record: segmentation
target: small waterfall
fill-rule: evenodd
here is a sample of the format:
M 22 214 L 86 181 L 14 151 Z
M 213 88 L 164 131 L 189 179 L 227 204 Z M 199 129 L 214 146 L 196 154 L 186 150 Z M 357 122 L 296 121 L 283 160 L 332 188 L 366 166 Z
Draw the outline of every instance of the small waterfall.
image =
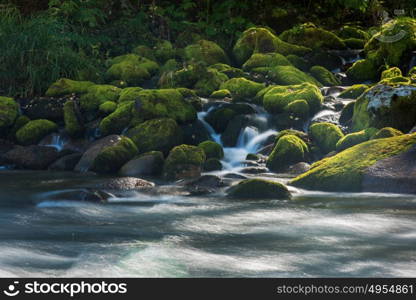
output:
M 208 113 L 215 108 L 211 107 L 208 111 L 199 112 L 197 115 L 200 122 L 202 123 L 209 133 L 212 139 L 217 143 L 222 145 L 221 139 L 221 135 L 216 133 L 215 131 L 209 123 L 205 121 L 205 118 Z
M 254 127 L 250 126 L 249 126 L 245 128 L 240 135 L 237 142 L 237 148 L 245 148 L 245 146 L 259 134 L 258 129 Z
M 68 141 L 68 137 L 61 133 L 54 133 L 44 138 L 39 144 L 41 146 L 55 147 L 58 151 L 62 151 L 67 143 Z

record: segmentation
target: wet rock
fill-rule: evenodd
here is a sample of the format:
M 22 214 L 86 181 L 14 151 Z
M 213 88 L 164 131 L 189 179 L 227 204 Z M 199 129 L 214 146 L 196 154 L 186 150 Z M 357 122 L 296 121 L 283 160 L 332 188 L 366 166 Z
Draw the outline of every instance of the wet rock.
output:
M 288 173 L 292 175 L 298 175 L 306 172 L 310 169 L 311 165 L 305 162 L 300 162 L 298 163 L 293 165 L 288 168 L 287 173 Z
M 221 137 L 222 142 L 225 147 L 232 147 L 236 146 L 239 137 L 242 130 L 247 126 L 248 126 L 250 118 L 246 115 L 239 115 L 235 117 L 228 123 L 228 124 L 224 132 Z
M 37 146 L 33 145 L 28 147 L 16 146 L 11 150 L 4 154 L 3 158 L 10 164 L 16 165 L 19 168 L 29 169 L 36 170 L 41 170 L 45 169 L 52 163 L 59 158 L 59 153 L 56 148 L 43 146 Z
M 223 178 L 232 179 L 247 179 L 247 176 L 241 175 L 242 174 L 232 173 L 228 173 L 224 175 L 223 174 Z
M 364 192 L 404 193 L 416 194 L 416 146 L 412 146 L 412 148 L 406 152 L 395 156 L 378 161 L 377 163 L 367 169 L 364 174 L 363 179 L 362 188 Z
M 155 176 L 161 174 L 163 167 L 164 160 L 163 153 L 159 151 L 150 151 L 152 152 L 145 153 L 136 158 L 131 160 L 124 165 L 119 172 L 122 176 L 139 176 L 143 175 L 148 176 Z
M 73 153 L 60 158 L 50 165 L 48 169 L 50 170 L 59 171 L 70 171 L 74 170 L 75 167 L 79 161 L 81 159 L 82 155 L 81 153 Z
M 110 198 L 115 196 L 107 192 L 98 190 L 90 189 L 85 189 L 83 190 L 77 190 L 64 192 L 56 194 L 51 198 L 54 200 L 64 200 L 77 201 L 98 202 L 105 202 Z
M 248 174 L 256 174 L 265 173 L 269 172 L 268 168 L 264 167 L 246 167 L 248 168 L 244 168 L 239 172 L 243 173 Z
M 34 98 L 28 101 L 26 105 L 22 107 L 24 114 L 33 120 L 40 119 L 46 119 L 56 121 L 61 121 L 63 118 L 63 107 L 65 103 L 70 97 L 55 98 L 45 97 L 40 97 L 38 98 Z M 71 97 L 75 98 L 74 96 Z
M 183 134 L 183 142 L 186 144 L 193 145 L 197 145 L 207 140 L 210 140 L 211 138 L 210 134 L 206 128 L 200 120 L 198 120 L 194 122 L 189 124 L 182 125 L 181 127 Z
M 258 154 L 263 154 L 261 155 L 269 156 L 273 150 L 274 148 L 274 143 L 272 144 L 270 144 L 262 148 L 258 151 Z
M 231 187 L 227 191 L 227 195 L 232 198 L 253 199 L 279 199 L 283 200 L 291 198 L 291 194 L 286 186 L 280 183 L 268 180 L 260 179 L 246 179 Z
M 201 195 L 214 193 L 219 191 L 218 190 L 226 185 L 222 179 L 220 177 L 212 175 L 204 175 L 197 179 L 189 182 L 185 183 L 185 189 L 192 195 Z
M 246 160 L 251 161 L 258 161 L 260 159 L 259 156 L 260 155 L 249 153 L 248 155 L 247 153 Z
M 222 166 L 223 168 L 221 161 L 215 158 L 211 158 L 206 160 L 203 166 L 203 170 L 206 172 L 209 172 L 222 170 Z
M 138 178 L 132 177 L 121 177 L 119 178 L 115 178 L 107 180 L 97 185 L 97 188 L 106 190 L 115 191 L 122 191 L 141 190 L 145 190 L 151 188 L 152 188 L 156 185 L 154 183 L 149 181 Z

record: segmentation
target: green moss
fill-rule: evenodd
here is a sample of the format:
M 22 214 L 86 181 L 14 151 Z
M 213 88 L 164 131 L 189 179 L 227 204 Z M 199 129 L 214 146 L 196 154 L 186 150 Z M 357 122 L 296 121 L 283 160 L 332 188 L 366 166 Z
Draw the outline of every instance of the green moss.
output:
M 303 71 L 305 71 L 309 70 L 309 65 L 308 61 L 303 58 L 296 55 L 291 54 L 287 56 L 286 55 L 287 60 L 294 66 L 299 69 Z
M 268 159 L 266 164 L 269 169 L 277 172 L 286 170 L 289 166 L 302 161 L 306 161 L 306 156 L 308 152 L 308 147 L 303 140 L 298 137 L 294 135 L 285 135 L 279 139 L 272 152 Z
M 103 103 L 99 106 L 99 112 L 104 115 L 108 115 L 115 111 L 117 108 L 117 103 L 111 101 L 107 101 Z
M 87 92 L 88 88 L 94 85 L 94 83 L 89 81 L 76 81 L 69 79 L 65 78 L 61 78 L 50 86 L 46 92 L 45 95 L 49 97 L 57 97 L 71 94 L 73 93 L 78 94 L 82 94 Z
M 303 99 L 308 103 L 310 112 L 312 114 L 316 112 L 320 109 L 323 99 L 323 97 L 319 89 L 315 85 L 307 83 L 304 83 L 299 85 L 283 86 L 273 86 L 264 94 L 263 99 L 263 104 L 265 109 L 270 113 L 274 114 L 283 112 L 285 107 L 290 103 L 297 100 Z
M 224 156 L 224 154 L 223 149 L 221 145 L 215 142 L 211 141 L 205 141 L 201 143 L 197 146 L 203 150 L 208 160 L 210 158 L 222 159 Z
M 216 158 L 210 158 L 206 160 L 203 166 L 203 170 L 206 172 L 217 171 L 222 170 L 222 165 L 221 161 Z
M 256 96 L 257 93 L 266 86 L 263 84 L 248 80 L 244 78 L 233 78 L 223 83 L 220 87 L 222 89 L 226 89 L 230 91 L 234 101 L 249 101 Z
M 370 139 L 370 137 L 378 130 L 373 128 L 368 129 L 357 132 L 351 133 L 347 135 L 346 135 L 339 140 L 336 145 L 336 150 L 339 152 L 356 145 L 364 142 Z
M 135 103 L 136 108 L 134 114 L 137 119 L 144 120 L 149 120 L 157 118 L 171 118 L 180 123 L 187 123 L 195 121 L 197 117 L 195 108 L 189 103 L 185 101 L 181 93 L 175 89 L 158 89 L 156 90 L 143 90 L 138 93 L 138 98 Z
M 384 79 L 379 82 L 379 84 L 383 84 L 391 86 L 393 86 L 408 85 L 412 83 L 411 79 L 407 77 L 399 76 L 395 76 L 397 77 L 388 78 Z
M 275 143 L 276 145 L 279 140 L 279 139 L 287 135 L 294 135 L 301 139 L 307 144 L 309 145 L 310 142 L 308 136 L 305 132 L 297 130 L 291 129 L 284 129 L 286 130 L 279 131 L 275 139 Z
M 83 111 L 89 112 L 98 110 L 99 106 L 103 103 L 108 101 L 117 102 L 121 91 L 121 89 L 111 85 L 94 85 L 89 87 L 86 94 L 82 95 L 80 99 L 80 106 Z
M 197 169 L 202 170 L 203 165 L 206 159 L 205 154 L 203 150 L 195 146 L 187 145 L 180 145 L 172 149 L 169 154 L 165 161 L 164 170 L 164 174 L 165 178 L 170 179 L 177 179 L 189 177 L 194 177 L 193 172 L 187 172 L 194 167 Z
M 364 48 L 366 41 L 362 39 L 352 38 L 347 38 L 349 39 L 344 39 L 343 41 L 348 48 L 353 49 L 364 49 Z
M 414 125 L 416 113 L 416 106 L 414 105 L 416 100 L 416 85 L 400 85 L 394 86 L 382 84 L 378 84 L 369 89 L 361 96 L 357 100 L 354 107 L 353 122 L 352 127 L 355 132 L 370 127 L 382 128 L 385 127 L 393 127 L 407 133 Z
M 351 39 L 351 38 L 363 40 L 367 41 L 370 37 L 370 35 L 365 31 L 359 28 L 347 25 L 345 25 L 340 29 L 339 34 L 338 34 L 340 38 L 347 39 Z
M 168 60 L 173 58 L 177 55 L 176 50 L 173 46 L 169 41 L 164 40 L 157 43 L 154 50 L 154 54 L 157 60 L 162 63 L 167 61 Z
M 230 120 L 234 118 L 237 114 L 234 110 L 224 107 L 226 108 L 220 108 L 209 114 L 208 115 L 205 120 L 207 122 L 211 125 L 216 132 L 220 133 L 224 132 Z
M 369 87 L 368 85 L 362 84 L 357 84 L 348 88 L 339 94 L 341 95 L 337 96 L 340 98 L 349 99 L 356 99 L 364 93 Z
M 118 101 L 120 103 L 129 102 L 137 100 L 139 97 L 139 93 L 144 89 L 140 87 L 128 87 L 130 88 L 125 88 L 122 90 L 121 90 Z
M 412 77 L 416 76 L 416 66 L 415 66 L 411 68 L 408 73 L 408 77 Z
M 110 68 L 107 70 L 106 75 L 110 80 L 122 80 L 126 82 L 130 85 L 139 85 L 150 78 L 157 73 L 159 67 L 157 63 L 146 58 L 139 56 L 135 54 L 128 54 L 116 57 L 110 60 Z
M 245 74 L 244 74 L 243 70 L 242 70 L 238 68 L 232 67 L 229 65 L 221 63 L 218 63 L 210 66 L 211 69 L 215 69 L 220 72 L 223 73 L 229 77 L 229 78 L 244 77 Z
M 231 92 L 227 89 L 223 89 L 216 91 L 211 94 L 210 97 L 211 98 L 218 99 L 222 99 L 227 97 L 231 98 L 232 97 Z
M 125 129 L 129 126 L 133 116 L 134 103 L 123 103 L 118 106 L 115 111 L 111 113 L 102 120 L 99 125 L 100 135 L 105 136 L 111 134 L 119 134 Z
M 228 189 L 227 192 L 228 197 L 234 198 L 247 199 L 280 199 L 282 200 L 291 198 L 291 195 L 289 191 L 286 186 L 280 183 L 268 180 L 254 178 L 256 179 L 247 179 L 242 181 Z
M 156 57 L 154 55 L 154 50 L 144 45 L 139 45 L 132 50 L 132 53 L 142 57 L 144 57 L 150 60 L 155 61 L 156 61 Z
M 114 173 L 118 171 L 124 164 L 133 158 L 137 153 L 137 147 L 129 138 L 125 137 L 121 137 L 117 143 L 112 146 L 104 148 L 96 157 L 92 165 L 92 171 L 100 173 Z
M 194 86 L 194 88 L 198 95 L 202 96 L 203 97 L 207 97 L 212 94 L 211 93 L 220 88 L 221 85 L 229 79 L 225 74 L 218 71 L 216 69 L 208 68 L 207 70 L 199 75 L 199 79 Z
M 292 65 L 286 57 L 281 54 L 277 53 L 254 53 L 242 66 L 243 70 L 247 71 L 251 71 L 255 68 L 262 67 L 287 66 L 288 66 Z
M 359 81 L 374 80 L 378 77 L 378 69 L 376 65 L 372 60 L 368 59 L 363 59 L 355 62 L 346 72 L 347 76 L 353 80 L 355 81 Z
M 382 72 L 381 77 L 381 79 L 387 79 L 396 77 L 401 76 L 402 76 L 402 73 L 400 69 L 396 67 L 392 67 Z
M 371 139 L 378 139 L 400 136 L 404 134 L 400 131 L 391 127 L 386 127 L 379 130 L 373 135 L 372 135 Z
M 350 191 L 357 192 L 361 191 L 362 181 L 362 176 L 366 169 L 374 164 L 378 161 L 398 154 L 407 150 L 416 143 L 416 134 L 399 136 L 383 139 L 371 140 L 360 144 L 343 151 L 334 156 L 324 159 L 313 166 L 310 171 L 303 174 L 292 180 L 291 184 L 298 187 L 315 190 L 336 191 Z
M 25 145 L 29 145 L 36 144 L 43 138 L 47 135 L 57 130 L 58 126 L 53 122 L 48 120 L 42 119 L 30 121 L 21 128 L 16 132 L 16 138 L 19 144 Z
M 223 49 L 214 42 L 205 40 L 201 40 L 196 43 L 188 46 L 185 49 L 185 56 L 186 60 L 191 61 L 198 62 L 202 61 L 209 65 L 212 65 L 218 63 L 224 63 L 228 65 L 229 61 Z
M 339 127 L 333 124 L 325 122 L 317 123 L 310 126 L 309 131 L 310 129 L 310 135 L 313 141 L 320 149 L 324 154 L 328 153 L 336 149 L 336 144 L 344 135 Z
M 276 52 L 285 55 L 293 54 L 302 56 L 310 52 L 310 49 L 305 47 L 294 45 L 283 41 L 268 30 L 269 29 L 258 27 L 246 29 L 236 43 L 233 49 L 233 53 L 237 63 L 241 65 L 255 53 L 267 53 Z
M 334 74 L 325 68 L 321 66 L 313 66 L 310 70 L 311 75 L 315 77 L 322 85 L 327 86 L 336 86 L 341 84 L 340 80 L 336 78 Z
M 129 130 L 127 134 L 133 141 L 136 145 L 139 153 L 143 153 L 151 151 L 160 151 L 167 155 L 172 148 L 182 143 L 183 137 L 181 129 L 173 119 L 162 118 L 147 121 Z
M 294 44 L 314 49 L 345 49 L 345 44 L 339 37 L 333 33 L 328 31 L 321 28 L 316 27 L 310 23 L 299 25 L 289 30 L 283 32 L 279 37 L 284 41 Z
M 0 95 L 0 131 L 3 131 L 13 125 L 19 113 L 19 105 L 15 102 L 13 98 L 5 97 L 1 97 Z
M 304 120 L 309 116 L 309 107 L 308 102 L 302 99 L 300 100 L 296 100 L 290 103 L 284 108 L 284 112 L 288 112 L 291 116 Z
M 270 79 L 275 83 L 279 85 L 293 85 L 305 83 L 310 83 L 320 87 L 322 86 L 316 79 L 309 75 L 292 66 L 278 66 L 269 69 L 268 75 Z
M 84 128 L 80 120 L 80 114 L 75 101 L 69 100 L 64 105 L 64 117 L 65 129 L 68 134 L 73 137 L 77 137 L 82 135 L 84 131 Z

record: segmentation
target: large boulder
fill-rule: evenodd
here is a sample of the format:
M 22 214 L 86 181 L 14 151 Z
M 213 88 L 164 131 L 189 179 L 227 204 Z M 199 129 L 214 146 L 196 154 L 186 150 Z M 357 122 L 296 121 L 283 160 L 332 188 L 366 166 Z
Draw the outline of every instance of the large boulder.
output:
M 169 118 L 173 119 L 179 123 L 189 123 L 194 121 L 198 118 L 194 107 L 184 99 L 183 95 L 176 89 L 158 89 L 156 90 L 143 90 L 138 93 L 138 98 L 135 102 L 135 108 L 134 117 L 142 121 L 158 118 Z
M 382 128 L 385 127 L 393 127 L 407 133 L 415 124 L 416 120 L 416 85 L 404 85 L 394 86 L 379 84 L 368 90 L 358 98 L 354 106 L 353 123 L 353 130 L 358 131 L 370 127 Z
M 80 107 L 83 111 L 88 112 L 93 112 L 97 111 L 100 105 L 108 101 L 117 102 L 121 91 L 121 89 L 115 86 L 111 85 L 91 85 L 87 90 L 87 92 L 80 97 Z
M 110 66 L 106 73 L 109 80 L 121 80 L 125 82 L 130 85 L 139 85 L 150 78 L 157 73 L 159 67 L 157 63 L 144 57 L 134 54 L 128 54 L 116 57 L 110 60 Z
M 25 105 L 21 105 L 23 114 L 33 120 L 40 119 L 46 119 L 51 120 L 57 122 L 62 120 L 64 103 L 68 100 L 75 97 L 62 97 L 58 98 L 44 97 L 36 97 L 29 100 Z
M 248 179 L 241 181 L 237 184 L 231 187 L 227 191 L 227 195 L 232 198 L 247 199 L 273 199 L 286 200 L 291 198 L 291 195 L 289 191 L 286 186 L 280 183 L 273 181 L 261 179 Z
M 48 120 L 42 119 L 34 120 L 27 123 L 16 132 L 16 138 L 19 144 L 24 145 L 29 145 L 38 143 L 44 137 L 53 132 L 57 131 L 58 127 L 54 122 Z
M 340 98 L 347 99 L 356 99 L 364 93 L 369 87 L 368 85 L 362 84 L 356 84 L 346 89 L 340 93 L 338 97 Z
M 143 154 L 131 160 L 122 166 L 119 172 L 122 176 L 155 176 L 161 174 L 163 167 L 164 161 L 164 157 L 162 152 L 158 151 L 152 151 Z
M 48 97 L 58 97 L 73 94 L 77 94 L 79 95 L 87 92 L 88 88 L 95 84 L 94 83 L 89 81 L 77 81 L 65 78 L 61 78 L 51 85 L 48 89 L 45 94 Z
M 125 130 L 131 124 L 133 117 L 135 107 L 134 102 L 124 102 L 119 104 L 116 110 L 105 117 L 101 121 L 99 125 L 100 135 L 105 136 L 111 134 L 119 134 Z
M 311 125 L 309 129 L 311 138 L 314 143 L 319 147 L 323 154 L 326 154 L 336 149 L 336 146 L 338 142 L 344 135 L 340 128 L 335 124 L 324 122 L 319 123 L 315 123 Z
M 228 64 L 229 62 L 227 56 L 222 48 L 214 42 L 205 40 L 201 40 L 196 43 L 188 46 L 184 49 L 185 55 L 186 60 L 191 61 L 198 62 L 203 61 L 208 65 L 212 65 L 218 63 L 223 63 Z
M 121 166 L 134 157 L 137 153 L 137 148 L 133 142 L 129 138 L 116 135 L 110 135 L 94 142 L 83 155 L 75 168 L 75 171 L 82 172 L 92 171 L 100 173 L 106 173 L 117 172 L 121 167 Z
M 300 84 L 307 83 L 313 84 L 319 87 L 323 86 L 318 80 L 293 66 L 275 66 L 277 67 L 270 68 L 267 73 L 268 77 L 272 81 L 276 84 L 281 85 L 296 85 Z
M 319 89 L 314 84 L 304 83 L 299 85 L 283 86 L 271 86 L 266 92 L 263 97 L 263 104 L 265 109 L 270 113 L 274 114 L 284 112 L 285 107 L 289 104 L 297 100 L 305 100 L 308 104 L 310 113 L 314 113 L 318 111 L 321 107 L 323 101 L 323 97 Z
M 147 121 L 131 129 L 127 132 L 127 136 L 131 138 L 138 148 L 138 153 L 143 153 L 151 151 L 160 151 L 167 155 L 172 148 L 182 143 L 183 139 L 182 130 L 173 119 L 164 118 L 160 119 L 156 119 Z
M 412 146 L 416 144 L 416 134 L 408 134 L 389 138 L 370 140 L 345 150 L 331 157 L 319 161 L 312 165 L 311 170 L 297 177 L 291 181 L 292 185 L 299 187 L 313 190 L 336 191 L 350 191 L 359 192 L 363 190 L 363 177 L 371 166 L 375 165 L 379 161 L 383 160 L 408 151 Z M 390 165 L 394 170 L 394 166 Z
M 224 153 L 223 149 L 221 145 L 215 142 L 211 141 L 205 141 L 201 143 L 197 146 L 203 150 L 205 154 L 207 159 L 213 158 L 217 159 L 221 159 L 224 157 Z
M 277 53 L 254 53 L 242 66 L 243 70 L 248 71 L 256 71 L 256 69 L 261 68 L 269 68 L 277 66 L 291 66 L 292 64 L 286 57 L 281 54 Z
M 258 92 L 266 86 L 263 84 L 251 81 L 244 78 L 233 78 L 221 84 L 220 88 L 223 89 L 228 90 L 231 94 L 233 101 L 247 101 L 251 102 Z
M 59 153 L 56 148 L 52 147 L 31 145 L 27 147 L 18 146 L 9 151 L 3 155 L 3 159 L 5 159 L 7 163 L 17 166 L 19 168 L 37 170 L 44 170 L 51 164 L 59 157 Z
M 253 53 L 267 53 L 276 52 L 285 55 L 294 54 L 302 56 L 310 51 L 310 49 L 305 47 L 294 45 L 283 41 L 274 34 L 269 30 L 265 28 L 257 27 L 252 27 L 243 32 L 243 33 L 236 43 L 233 49 L 233 53 L 237 63 L 241 65 L 251 57 Z
M 357 132 L 351 133 L 344 136 L 337 142 L 336 147 L 336 151 L 342 151 L 353 146 L 364 142 L 370 139 L 378 130 L 374 128 L 368 128 L 368 129 Z
M 199 177 L 201 173 L 203 165 L 206 159 L 205 154 L 203 150 L 195 146 L 185 145 L 181 145 L 172 149 L 169 154 L 165 161 L 163 173 L 165 178 L 169 180 L 176 180 L 188 178 L 192 178 Z
M 267 160 L 266 166 L 271 170 L 277 172 L 281 171 L 285 171 L 288 167 L 299 162 L 306 161 L 309 150 L 308 147 L 303 140 L 298 137 L 294 135 L 285 135 L 279 139 L 271 154 Z
M 77 102 L 70 100 L 65 103 L 63 110 L 64 121 L 65 125 L 65 129 L 68 134 L 73 137 L 78 137 L 82 135 L 84 131 L 82 116 L 79 109 Z
M 0 97 L 0 132 L 4 131 L 12 126 L 18 116 L 19 112 L 19 105 L 15 102 L 13 98 L 5 97 Z
M 337 78 L 335 76 L 332 72 L 325 68 L 321 66 L 313 66 L 310 70 L 310 72 L 314 78 L 316 78 L 322 85 L 327 86 L 336 86 L 341 84 L 341 81 Z
M 94 187 L 103 190 L 113 192 L 121 191 L 122 192 L 126 191 L 139 190 L 147 190 L 152 189 L 155 185 L 154 183 L 143 179 L 132 177 L 121 177 L 117 178 L 113 178 L 105 180 Z
M 50 170 L 59 171 L 73 171 L 75 167 L 80 160 L 83 154 L 79 153 L 74 153 L 72 154 L 66 155 L 58 159 L 52 164 L 50 165 L 48 169 Z

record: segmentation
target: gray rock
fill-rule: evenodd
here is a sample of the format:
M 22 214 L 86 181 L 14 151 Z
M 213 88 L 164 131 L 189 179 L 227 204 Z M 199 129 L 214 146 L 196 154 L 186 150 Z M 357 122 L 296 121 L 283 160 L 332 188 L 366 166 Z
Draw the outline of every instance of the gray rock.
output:
M 151 152 L 145 153 L 141 155 L 137 158 L 133 159 L 128 162 L 120 169 L 119 174 L 123 176 L 143 176 L 141 175 L 149 176 L 153 176 L 160 175 L 162 171 L 163 167 L 164 160 L 163 153 L 159 151 L 153 151 Z
M 298 163 L 293 165 L 288 168 L 287 173 L 294 175 L 298 175 L 306 172 L 310 169 L 311 165 L 305 162 L 300 162 Z
M 59 158 L 59 153 L 56 148 L 51 147 L 31 145 L 27 147 L 17 146 L 3 155 L 4 160 L 10 164 L 15 165 L 19 168 L 29 169 L 36 170 L 41 170 L 45 169 L 57 159 Z
M 221 178 L 217 176 L 211 175 L 204 175 L 197 179 L 192 181 L 186 182 L 184 186 L 187 191 L 192 195 L 201 195 L 214 193 L 218 191 L 218 189 L 225 186 L 225 184 Z
M 49 166 L 49 170 L 60 171 L 72 171 L 80 160 L 83 154 L 79 153 L 75 153 L 73 154 L 67 155 L 58 159 L 54 163 Z
M 121 177 L 119 178 L 115 178 L 107 180 L 97 185 L 97 188 L 100 189 L 111 191 L 122 191 L 141 190 L 145 190 L 151 188 L 152 188 L 156 185 L 154 183 L 149 181 L 138 178 L 132 177 Z

